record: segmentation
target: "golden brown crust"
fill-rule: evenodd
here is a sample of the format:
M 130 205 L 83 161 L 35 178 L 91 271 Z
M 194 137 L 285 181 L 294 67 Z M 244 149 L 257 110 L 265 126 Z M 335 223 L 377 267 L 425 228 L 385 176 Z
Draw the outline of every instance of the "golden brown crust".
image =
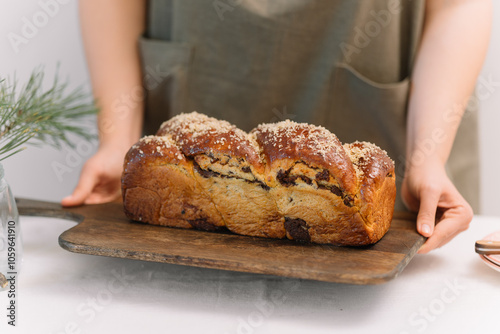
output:
M 377 241 L 386 233 L 390 226 L 394 210 L 394 204 L 396 196 L 395 175 L 395 169 L 394 162 L 388 157 L 387 153 L 372 143 L 364 142 L 356 142 L 343 145 L 351 158 L 359 176 L 360 184 L 359 195 L 355 204 L 359 207 L 359 214 L 362 218 L 369 234 L 371 243 Z
M 357 181 L 353 166 L 350 160 L 337 137 L 325 128 L 303 123 L 298 123 L 287 120 L 278 123 L 270 124 L 262 124 L 250 132 L 255 138 L 262 151 L 261 152 L 267 164 L 267 172 L 279 168 L 286 170 L 297 161 L 302 161 L 312 167 L 318 167 L 328 170 L 343 190 L 351 194 L 355 194 Z
M 164 135 L 172 138 L 187 161 L 192 167 L 192 173 L 193 181 L 209 196 L 215 207 L 219 212 L 226 227 L 234 233 L 265 237 L 282 238 L 285 234 L 283 225 L 284 219 L 278 212 L 276 205 L 270 197 L 267 187 L 262 178 L 264 167 L 257 150 L 257 146 L 246 133 L 225 121 L 221 121 L 196 113 L 178 115 L 163 124 L 157 134 L 159 138 Z M 163 162 L 169 162 L 167 156 Z
M 188 157 L 195 156 L 202 153 L 211 155 L 222 154 L 245 160 L 254 168 L 259 172 L 263 172 L 263 165 L 260 159 L 257 146 L 245 132 L 233 125 L 225 121 L 218 120 L 196 112 L 186 114 L 180 114 L 163 123 L 158 131 L 156 135 L 159 136 L 170 134 L 184 154 Z
M 188 228 L 195 227 L 208 230 L 216 230 L 225 227 L 225 223 L 210 198 L 196 182 L 193 176 L 193 167 L 192 162 L 188 161 L 169 136 L 159 137 L 151 136 L 142 139 L 130 149 L 126 156 L 122 181 L 122 192 L 124 203 L 125 213 L 130 219 L 152 224 Z
M 392 217 L 396 192 L 394 164 L 384 151 L 372 144 L 363 142 L 342 145 L 337 137 L 324 128 L 290 121 L 261 125 L 248 134 L 228 123 L 196 113 L 178 115 L 164 123 L 156 135 L 144 138 L 130 150 L 126 156 L 122 183 L 125 211 L 129 218 L 148 223 L 177 227 L 215 230 L 226 228 L 238 234 L 263 237 L 280 238 L 286 237 L 300 241 L 344 245 L 366 245 L 378 241 L 388 230 Z

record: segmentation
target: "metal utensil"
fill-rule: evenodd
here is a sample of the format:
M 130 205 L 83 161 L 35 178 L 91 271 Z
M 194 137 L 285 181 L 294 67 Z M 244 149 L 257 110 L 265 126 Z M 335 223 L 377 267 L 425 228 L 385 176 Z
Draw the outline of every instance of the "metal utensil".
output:
M 495 255 L 500 254 L 500 241 L 486 240 L 478 240 L 475 244 L 475 250 L 480 256 L 484 260 L 491 265 L 495 269 L 500 270 L 500 262 L 494 257 L 489 255 Z
M 491 255 L 500 254 L 500 241 L 486 240 L 477 240 L 475 244 L 475 249 L 476 253 L 484 255 Z

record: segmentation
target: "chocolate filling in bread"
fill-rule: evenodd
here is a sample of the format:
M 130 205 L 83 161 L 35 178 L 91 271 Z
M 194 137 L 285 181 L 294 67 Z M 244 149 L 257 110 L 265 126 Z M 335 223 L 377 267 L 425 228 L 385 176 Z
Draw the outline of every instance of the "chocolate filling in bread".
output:
M 329 179 L 329 171 L 327 169 L 323 169 L 320 173 L 319 171 L 315 176 L 315 179 L 318 181 L 328 181 Z
M 285 217 L 285 221 L 284 225 L 287 232 L 294 240 L 302 242 L 310 242 L 311 240 L 308 230 L 308 226 L 305 221 L 299 218 L 295 218 Z
M 224 226 L 217 226 L 207 220 L 207 218 L 201 218 L 193 220 L 188 220 L 188 223 L 194 228 L 200 230 L 215 232 L 216 231 L 227 231 L 227 228 Z
M 218 226 L 211 222 L 209 218 L 203 217 L 195 219 L 187 219 L 187 222 L 194 228 L 200 230 L 210 231 L 214 232 L 215 231 L 227 231 L 227 228 L 224 226 Z M 202 212 L 203 210 L 196 206 L 188 203 L 184 203 L 181 212 L 182 215 L 189 214 L 197 216 L 203 216 Z
M 244 179 L 235 175 L 225 175 L 214 171 L 202 169 L 199 165 L 194 159 L 193 162 L 194 170 L 203 177 L 206 178 L 214 177 L 227 178 L 233 178 L 242 180 L 248 183 L 255 183 L 267 191 L 271 188 L 264 183 L 256 179 L 252 180 L 250 180 Z
M 244 166 L 240 169 L 244 172 L 247 173 L 251 173 L 251 168 L 248 166 Z
M 277 174 L 277 178 L 281 185 L 288 187 L 291 186 L 296 185 L 296 180 L 300 178 L 302 180 L 311 186 L 312 182 L 313 181 L 309 178 L 303 175 L 298 175 L 290 176 L 290 172 L 292 168 L 291 168 L 286 171 L 284 171 L 280 169 Z
M 315 175 L 315 179 L 318 189 L 325 189 L 342 198 L 345 205 L 349 207 L 353 207 L 353 199 L 350 195 L 346 195 L 342 189 L 335 185 L 322 184 L 317 181 L 329 181 L 329 170 L 324 169 Z M 309 178 L 303 175 L 290 175 L 291 171 L 295 165 L 285 171 L 280 169 L 277 174 L 277 179 L 280 183 L 282 185 L 286 187 L 293 186 L 297 185 L 295 180 L 300 179 L 306 183 L 306 184 L 311 185 L 313 181 Z M 307 167 L 311 168 L 310 166 Z
M 345 193 L 338 187 L 334 185 L 323 185 L 318 183 L 318 189 L 323 189 L 327 190 L 340 197 L 342 197 L 343 201 L 346 206 L 351 207 L 353 206 L 354 199 L 349 195 L 345 195 Z
M 319 184 L 318 182 L 318 187 L 319 189 L 323 189 L 327 190 L 340 197 L 344 197 L 344 195 L 341 189 L 338 187 L 334 185 L 327 185 Z

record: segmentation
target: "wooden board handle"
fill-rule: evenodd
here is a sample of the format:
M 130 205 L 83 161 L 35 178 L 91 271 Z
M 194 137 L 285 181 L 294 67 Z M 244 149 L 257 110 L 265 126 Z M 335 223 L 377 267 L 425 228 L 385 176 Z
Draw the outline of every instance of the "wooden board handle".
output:
M 16 198 L 16 202 L 20 215 L 31 216 L 39 216 L 66 219 L 80 223 L 86 219 L 101 219 L 105 217 L 112 218 L 117 218 L 112 215 L 110 217 L 109 208 L 110 203 L 90 205 L 84 205 L 72 207 L 64 207 L 59 203 L 20 198 Z M 115 201 L 115 203 L 122 203 L 121 198 Z
M 79 223 L 84 220 L 84 216 L 75 212 L 71 209 L 64 208 L 58 203 L 42 201 L 28 199 L 22 198 L 16 198 L 16 202 L 18 209 L 20 215 L 31 216 L 38 216 L 58 218 L 71 220 Z

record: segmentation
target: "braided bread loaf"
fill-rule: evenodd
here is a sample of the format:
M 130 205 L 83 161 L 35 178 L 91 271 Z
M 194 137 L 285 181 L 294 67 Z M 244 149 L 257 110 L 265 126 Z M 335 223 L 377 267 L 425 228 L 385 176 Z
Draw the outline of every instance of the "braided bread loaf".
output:
M 122 190 L 125 213 L 130 219 L 150 224 L 215 231 L 228 229 L 237 234 L 261 237 L 294 239 L 300 241 L 341 245 L 366 245 L 378 241 L 387 231 L 391 222 L 396 194 L 394 164 L 384 151 L 371 143 L 363 142 L 342 145 L 336 136 L 323 127 L 289 121 L 260 125 L 249 134 L 226 122 L 194 112 L 176 116 L 164 123 L 155 136 L 144 137 L 130 149 L 125 158 L 122 180 Z

